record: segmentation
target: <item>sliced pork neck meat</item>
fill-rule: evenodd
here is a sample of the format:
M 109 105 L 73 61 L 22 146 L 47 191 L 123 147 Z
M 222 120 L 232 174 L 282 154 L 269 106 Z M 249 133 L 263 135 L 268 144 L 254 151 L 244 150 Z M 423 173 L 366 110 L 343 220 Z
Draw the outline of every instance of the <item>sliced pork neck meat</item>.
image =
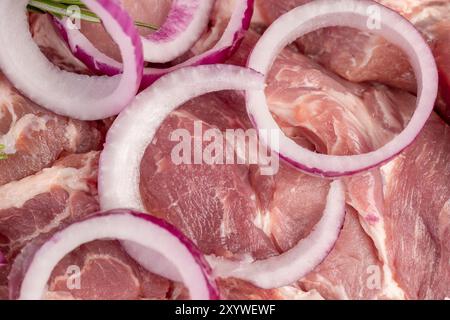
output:
M 450 156 L 450 128 L 437 117 L 433 115 L 415 143 L 401 155 L 382 168 L 384 196 L 384 216 L 387 238 L 387 254 L 395 272 L 395 277 L 410 299 L 443 299 L 450 296 Z
M 249 169 L 246 165 L 214 166 L 206 164 L 190 164 L 174 165 L 170 154 L 178 143 L 169 139 L 174 130 L 183 128 L 194 135 L 194 123 L 201 124 L 204 131 L 213 128 L 227 129 L 248 128 L 241 118 L 218 97 L 211 94 L 193 100 L 167 118 L 155 138 L 155 142 L 148 147 L 141 165 L 141 192 L 148 211 L 161 216 L 181 229 L 189 238 L 193 239 L 204 253 L 228 256 L 234 253 L 254 254 L 259 257 L 265 257 L 277 253 L 268 236 L 253 223 L 257 213 L 257 199 L 249 181 Z M 196 139 L 203 139 L 200 135 Z
M 92 152 L 87 154 L 69 156 L 59 161 L 52 167 L 44 169 L 36 174 L 17 181 L 11 182 L 0 187 L 0 196 L 2 201 L 0 215 L 0 232 L 2 240 L 1 247 L 7 259 L 15 257 L 19 250 L 27 243 L 41 234 L 45 234 L 58 229 L 61 225 L 76 221 L 90 213 L 98 211 L 98 205 L 96 199 L 96 180 L 98 161 L 98 152 Z
M 92 152 L 80 155 L 71 155 L 60 160 L 52 167 L 45 169 L 37 174 L 0 187 L 0 250 L 6 256 L 8 264 L 0 269 L 0 298 L 8 299 L 8 276 L 12 263 L 23 263 L 17 256 L 24 247 L 38 243 L 63 227 L 87 217 L 99 210 L 96 184 L 99 152 Z M 167 299 L 188 297 L 182 286 L 150 273 L 143 269 L 127 255 L 118 242 L 112 241 L 96 241 L 83 245 L 66 256 L 53 271 L 45 298 L 50 299 Z M 79 288 L 75 279 L 80 279 Z M 74 278 L 74 272 L 80 276 Z M 9 280 L 15 275 L 11 274 Z
M 101 146 L 102 136 L 95 123 L 84 122 L 63 117 L 54 114 L 38 106 L 20 94 L 9 82 L 4 76 L 0 74 L 0 144 L 5 146 L 4 152 L 8 155 L 7 159 L 0 161 L 0 185 L 32 175 L 51 165 L 61 156 L 68 153 L 83 153 L 93 150 L 98 150 Z

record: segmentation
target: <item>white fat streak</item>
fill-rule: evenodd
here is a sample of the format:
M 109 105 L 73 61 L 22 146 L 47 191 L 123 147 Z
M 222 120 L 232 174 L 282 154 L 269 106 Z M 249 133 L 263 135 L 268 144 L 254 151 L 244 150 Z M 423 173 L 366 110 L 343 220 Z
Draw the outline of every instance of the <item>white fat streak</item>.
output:
M 380 221 L 375 224 L 369 224 L 364 217 L 360 215 L 359 221 L 365 231 L 372 240 L 377 250 L 379 258 L 383 264 L 383 285 L 381 289 L 381 294 L 390 299 L 405 299 L 405 293 L 394 279 L 392 270 L 389 265 L 386 244 L 387 235 L 386 234 L 384 221 L 381 216 Z M 381 167 L 381 171 L 383 184 L 383 192 L 385 192 L 388 185 L 391 180 L 391 175 L 396 159 Z
M 345 288 L 342 284 L 336 285 L 334 284 L 328 279 L 319 274 L 315 274 L 316 281 L 313 281 L 327 287 L 329 289 L 328 290 L 332 291 L 337 298 L 337 299 L 342 300 L 348 300 L 350 299 L 347 293 Z
M 16 142 L 22 134 L 28 130 L 32 132 L 35 131 L 42 131 L 46 130 L 47 126 L 48 116 L 37 116 L 33 114 L 27 114 L 18 120 L 17 119 L 15 114 L 11 113 L 13 116 L 13 121 L 8 132 L 4 135 L 0 136 L 0 144 L 5 146 L 4 152 L 7 154 L 12 154 L 16 153 Z
M 21 180 L 12 182 L 2 186 L 0 186 L 0 210 L 11 208 L 20 208 L 29 200 L 40 194 L 42 194 L 50 191 L 53 186 L 58 186 L 66 190 L 81 191 L 88 192 L 90 189 L 83 178 L 89 176 L 91 169 L 90 165 L 87 165 L 80 169 L 58 166 L 45 169 L 36 175 L 27 177 Z M 91 162 L 86 160 L 88 164 Z
M 28 242 L 36 238 L 40 235 L 43 234 L 48 233 L 53 230 L 56 230 L 61 224 L 61 222 L 68 218 L 70 215 L 70 210 L 69 208 L 65 208 L 63 212 L 56 215 L 53 220 L 42 228 L 36 228 L 34 232 L 33 233 L 17 239 L 11 245 L 11 249 L 14 250 L 18 247 L 19 247 Z
M 271 226 L 272 224 L 271 217 L 270 213 L 266 211 L 262 212 L 261 210 L 257 210 L 257 212 L 253 221 L 254 226 L 264 232 L 267 236 L 271 237 Z
M 435 33 L 433 32 L 433 28 L 437 22 L 446 20 L 450 11 L 450 3 L 441 3 L 439 4 L 426 6 L 420 9 L 422 10 L 417 10 L 415 14 L 408 19 L 432 40 L 435 38 Z
M 377 38 L 378 37 L 370 36 L 369 34 L 369 39 L 370 41 L 365 50 L 365 56 L 363 60 L 361 62 L 358 67 L 361 69 L 366 67 L 372 59 L 374 52 L 378 47 L 374 42 L 376 42 Z M 350 72 L 347 72 L 347 74 L 348 76 Z
M 298 288 L 290 286 L 285 286 L 287 287 L 282 287 L 278 289 L 277 290 L 278 294 L 282 297 L 288 300 L 325 300 L 316 289 L 315 289 L 308 291 L 304 291 Z
M 220 230 L 220 237 L 223 239 L 227 238 L 230 234 L 231 229 L 230 225 L 231 223 L 229 215 L 226 212 L 223 217 L 222 221 L 220 225 L 219 232 Z
M 139 279 L 135 275 L 135 274 L 130 265 L 119 259 L 110 255 L 104 254 L 90 254 L 84 262 L 84 270 L 88 264 L 93 261 L 101 259 L 114 262 L 120 265 L 128 271 L 127 274 L 131 276 L 134 283 L 136 287 L 139 287 L 140 285 Z M 53 291 L 55 284 L 61 281 L 66 282 L 69 275 L 65 274 L 55 277 L 51 287 L 46 289 L 49 290 L 45 294 L 45 299 L 52 299 L 52 297 L 58 297 L 61 293 L 65 296 L 67 294 L 74 298 L 71 294 L 67 292 L 63 292 Z M 82 278 L 83 269 L 80 275 Z
M 390 184 L 392 180 L 393 175 L 392 174 L 392 170 L 393 170 L 395 166 L 397 161 L 402 157 L 404 157 L 401 155 L 386 164 L 381 167 L 381 173 L 383 185 L 383 191 L 384 195 L 387 191 L 387 188 Z
M 394 124 L 398 128 L 402 127 L 402 123 L 400 123 L 398 119 L 393 115 L 393 110 L 392 106 L 390 106 L 388 101 L 386 100 L 388 99 L 384 93 L 384 91 L 376 90 L 374 92 L 375 98 L 379 105 L 381 109 L 383 116 L 383 122 L 385 123 L 389 123 L 390 125 Z
M 76 150 L 79 139 L 79 132 L 76 127 L 74 123 L 71 121 L 70 120 L 68 124 L 65 128 L 65 133 L 64 135 L 69 144 L 70 150 Z
M 400 300 L 405 299 L 405 294 L 396 281 L 394 280 L 393 273 L 389 265 L 386 244 L 386 234 L 384 220 L 380 218 L 380 221 L 373 225 L 368 224 L 364 217 L 360 216 L 360 223 L 365 231 L 371 238 L 377 250 L 379 258 L 383 264 L 383 284 L 381 290 L 381 295 L 387 298 L 392 299 L 396 299 Z
M 2 118 L 6 116 L 6 110 L 11 116 L 12 120 L 10 126 L 10 127 L 14 125 L 17 121 L 17 116 L 15 112 L 13 103 L 11 102 L 12 100 L 11 91 L 4 85 L 0 84 L 0 99 L 2 99 L 2 106 L 1 110 L 0 119 L 4 119 Z

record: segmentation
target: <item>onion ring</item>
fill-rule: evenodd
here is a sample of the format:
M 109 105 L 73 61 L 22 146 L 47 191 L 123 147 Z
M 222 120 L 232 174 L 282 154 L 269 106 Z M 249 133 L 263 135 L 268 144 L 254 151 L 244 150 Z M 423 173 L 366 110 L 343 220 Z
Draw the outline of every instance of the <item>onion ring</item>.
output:
M 283 134 L 271 114 L 263 90 L 247 92 L 247 106 L 249 115 L 256 128 L 270 130 L 280 130 L 280 146 L 273 146 L 261 135 L 261 140 L 282 158 L 295 167 L 308 173 L 328 177 L 336 177 L 354 174 L 375 167 L 388 161 L 400 153 L 413 142 L 425 124 L 433 109 L 438 89 L 438 75 L 435 61 L 432 53 L 426 42 L 412 24 L 397 13 L 372 1 L 366 0 L 317 0 L 296 8 L 283 15 L 271 25 L 257 43 L 249 59 L 248 67 L 267 75 L 277 55 L 286 45 L 303 35 L 321 28 L 335 26 L 343 26 L 369 30 L 384 37 L 404 50 L 411 62 L 418 81 L 418 91 L 417 108 L 406 128 L 396 137 L 384 146 L 375 151 L 364 154 L 347 156 L 337 156 L 320 154 L 307 150 Z M 379 13 L 380 18 L 375 24 L 379 24 L 380 28 L 368 29 L 371 17 L 367 14 L 374 11 Z
M 164 221 L 146 214 L 138 213 L 127 210 L 116 210 L 98 214 L 98 215 L 73 224 L 55 234 L 41 246 L 37 248 L 32 243 L 22 251 L 21 255 L 16 260 L 10 274 L 10 295 L 12 299 L 31 300 L 38 300 L 42 298 L 45 292 L 47 282 L 53 269 L 64 256 L 81 245 L 95 240 L 114 238 L 131 241 L 141 244 L 150 250 L 159 253 L 175 266 L 181 278 L 189 291 L 191 299 L 200 300 L 218 299 L 218 293 L 214 282 L 210 277 L 210 268 L 204 260 L 202 255 L 191 241 L 187 239 L 176 229 Z
M 139 211 L 145 212 L 139 190 L 139 168 L 146 148 L 153 138 L 157 130 L 167 116 L 174 110 L 186 102 L 197 96 L 215 91 L 226 90 L 250 90 L 263 87 L 261 75 L 249 69 L 230 65 L 206 65 L 204 66 L 188 67 L 177 70 L 162 77 L 150 87 L 139 94 L 131 105 L 119 115 L 108 132 L 104 149 L 100 157 L 99 180 L 99 199 L 102 210 L 108 210 L 116 208 L 132 208 Z
M 141 37 L 144 53 L 144 60 L 149 62 L 158 63 L 163 63 L 172 61 L 188 51 L 200 37 L 207 26 L 214 2 L 214 0 L 174 0 L 167 18 L 162 26 L 156 31 L 146 36 Z M 60 20 L 56 18 L 54 20 L 58 28 L 62 33 L 69 46 L 75 55 L 93 69 L 107 68 L 108 65 L 114 66 L 115 69 L 122 69 L 122 64 L 110 58 L 96 49 L 92 43 L 76 28 L 71 28 L 70 20 L 67 17 Z M 109 74 L 113 71 L 109 71 L 104 74 Z M 98 64 L 97 68 L 94 64 Z

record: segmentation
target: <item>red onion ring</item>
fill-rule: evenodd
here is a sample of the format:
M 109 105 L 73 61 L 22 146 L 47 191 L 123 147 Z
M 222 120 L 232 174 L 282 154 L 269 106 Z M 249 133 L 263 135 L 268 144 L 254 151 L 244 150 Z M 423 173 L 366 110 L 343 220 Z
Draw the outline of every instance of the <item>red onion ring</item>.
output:
M 124 60 L 123 73 L 111 78 L 75 74 L 61 70 L 49 62 L 34 42 L 30 33 L 26 12 L 27 0 L 1 0 L 0 5 L 0 11 L 5 13 L 0 21 L 0 68 L 16 87 L 33 101 L 58 114 L 82 120 L 94 120 L 106 118 L 118 114 L 134 97 L 141 81 L 143 65 L 142 46 L 139 36 L 130 17 L 112 0 L 86 0 L 82 1 L 99 16 L 106 28 L 120 48 Z
M 157 130 L 169 114 L 184 103 L 197 96 L 215 91 L 226 90 L 248 90 L 259 89 L 263 87 L 261 75 L 249 69 L 230 65 L 206 65 L 179 69 L 162 77 L 150 87 L 139 94 L 133 103 L 119 115 L 108 132 L 104 149 L 100 157 L 99 180 L 99 199 L 102 210 L 107 210 L 117 208 L 131 208 L 145 212 L 139 189 L 139 168 L 146 148 L 153 138 Z
M 251 18 L 253 14 L 254 0 L 238 0 L 228 25 L 221 38 L 213 48 L 178 65 L 165 69 L 145 68 L 141 85 L 141 89 L 145 89 L 162 76 L 173 71 L 183 67 L 217 63 L 223 62 L 234 53 L 239 46 L 244 36 L 245 32 L 250 27 Z M 59 24 L 60 30 L 62 34 L 75 56 L 88 66 L 95 73 L 113 76 L 119 73 L 122 67 L 120 63 L 110 58 L 101 52 L 80 32 L 66 29 L 63 24 Z
M 337 180 L 331 183 L 323 215 L 310 234 L 291 249 L 283 254 L 266 259 L 250 262 L 233 261 L 219 257 L 211 256 L 207 258 L 213 268 L 214 275 L 223 278 L 231 277 L 246 280 L 261 288 L 269 289 L 276 288 L 292 284 L 305 276 L 319 265 L 327 256 L 333 248 L 335 243 L 338 238 L 344 222 L 345 214 L 345 189 L 341 181 Z
M 145 37 L 141 37 L 144 51 L 144 60 L 156 63 L 163 63 L 171 61 L 177 58 L 188 51 L 200 37 L 207 26 L 212 9 L 214 4 L 214 0 L 174 0 L 167 18 L 162 26 L 155 32 Z M 56 24 L 62 33 L 69 46 L 76 56 L 94 69 L 106 68 L 110 65 L 117 69 L 122 69 L 122 64 L 110 58 L 96 49 L 94 45 L 76 28 L 69 28 L 68 19 L 66 18 L 62 20 L 55 19 Z M 112 73 L 109 71 L 104 74 Z
M 153 138 L 157 130 L 168 115 L 179 106 L 197 96 L 210 92 L 222 90 L 249 90 L 261 88 L 263 79 L 258 73 L 245 68 L 229 65 L 207 65 L 203 66 L 182 68 L 164 76 L 157 81 L 150 87 L 139 94 L 129 108 L 122 112 L 113 124 L 108 133 L 104 149 L 101 155 L 99 173 L 99 200 L 102 208 L 106 210 L 120 207 L 135 208 L 141 211 L 145 211 L 139 190 L 139 168 L 146 148 Z M 170 268 L 162 261 L 156 265 L 152 261 L 152 257 L 144 253 L 141 245 L 124 241 L 123 246 L 131 256 L 150 271 L 157 273 L 163 273 L 167 278 L 178 281 L 180 276 Z
M 36 250 L 25 248 L 14 264 L 10 276 L 10 294 L 12 299 L 33 300 L 38 300 L 42 298 L 45 292 L 47 282 L 53 269 L 64 256 L 81 245 L 95 240 L 113 238 L 131 241 L 141 244 L 153 252 L 157 252 L 163 256 L 175 266 L 181 278 L 189 291 L 191 299 L 198 300 L 218 299 L 218 293 L 214 281 L 210 279 L 210 268 L 204 260 L 202 255 L 192 242 L 185 237 L 175 228 L 162 220 L 148 215 L 126 210 L 116 210 L 106 212 L 80 222 L 75 223 L 53 235 L 52 237 Z
M 270 26 L 256 45 L 249 59 L 248 67 L 267 75 L 276 57 L 283 48 L 296 39 L 305 34 L 321 28 L 333 26 L 344 26 L 367 30 L 369 19 L 368 13 L 377 10 L 380 14 L 380 29 L 369 30 L 384 37 L 404 50 L 411 62 L 418 81 L 418 99 L 416 111 L 406 128 L 395 138 L 384 146 L 375 151 L 364 154 L 348 156 L 336 156 L 320 154 L 305 149 L 283 134 L 271 114 L 263 90 L 247 92 L 247 106 L 249 115 L 256 127 L 260 129 L 271 129 L 280 130 L 280 142 L 279 147 L 274 147 L 262 137 L 260 138 L 284 159 L 297 168 L 305 172 L 326 177 L 336 177 L 354 174 L 379 165 L 393 158 L 413 142 L 425 124 L 433 109 L 438 89 L 438 76 L 435 62 L 431 51 L 426 42 L 412 24 L 395 12 L 372 1 L 366 0 L 317 0 L 296 8 L 283 15 Z
M 157 63 L 162 63 L 169 62 L 179 57 L 190 49 L 200 37 L 207 26 L 209 21 L 209 17 L 214 4 L 214 0 L 173 0 L 171 9 L 165 22 L 157 31 L 143 38 L 144 57 L 145 61 Z

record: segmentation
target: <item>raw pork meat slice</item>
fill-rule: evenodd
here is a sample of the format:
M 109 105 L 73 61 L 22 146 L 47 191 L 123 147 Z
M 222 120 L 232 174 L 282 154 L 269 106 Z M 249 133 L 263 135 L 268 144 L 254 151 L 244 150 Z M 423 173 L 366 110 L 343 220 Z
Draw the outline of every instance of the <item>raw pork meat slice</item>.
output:
M 78 299 L 89 300 L 96 299 L 121 300 L 144 299 L 169 299 L 185 293 L 168 280 L 146 271 L 129 257 L 124 251 L 119 242 L 115 241 L 94 241 L 80 247 L 66 256 L 53 271 L 46 299 Z M 74 266 L 80 268 L 80 290 L 67 288 L 73 278 L 68 271 L 73 270 Z
M 292 136 L 308 138 L 318 152 L 334 154 L 353 154 L 370 151 L 388 141 L 403 128 L 408 121 L 415 104 L 415 97 L 405 92 L 378 85 L 366 85 L 352 84 L 329 73 L 307 58 L 291 50 L 286 49 L 279 56 L 269 75 L 266 93 L 269 105 L 276 118 L 287 133 Z M 385 204 L 383 192 L 383 180 L 378 169 L 345 179 L 347 185 L 349 210 L 346 225 L 335 249 L 319 268 L 300 282 L 304 289 L 317 289 L 324 298 L 403 298 L 409 295 L 408 290 L 397 283 L 396 268 L 388 254 L 389 229 L 385 220 Z M 347 280 L 340 268 L 336 269 L 336 265 L 344 265 L 347 256 L 358 256 L 360 264 L 353 266 L 360 271 L 354 271 L 348 274 L 356 275 Z M 250 33 L 240 50 L 233 59 L 234 63 L 242 64 L 256 39 L 256 35 Z M 345 250 L 352 247 L 352 243 L 345 243 L 347 228 L 353 228 L 352 234 L 360 233 L 358 240 L 360 253 L 346 253 Z M 279 221 L 290 221 L 290 216 L 283 211 L 289 205 L 282 207 Z M 379 282 L 368 290 L 367 286 L 359 286 L 375 279 Z M 410 252 L 400 252 L 401 259 L 410 260 Z M 292 228 L 301 239 L 303 231 Z M 359 213 L 359 217 L 353 217 L 355 212 Z M 400 234 L 399 229 L 392 234 Z M 282 235 L 290 233 L 283 230 Z M 441 186 L 446 184 L 440 180 Z M 351 222 L 359 219 L 359 223 Z
M 347 208 L 346 218 L 343 229 L 337 242 L 335 247 L 326 259 L 310 274 L 300 281 L 300 286 L 307 290 L 315 289 L 326 299 L 337 299 L 341 300 L 354 299 L 376 299 L 387 298 L 383 292 L 383 277 L 382 264 L 378 258 L 377 251 L 370 238 L 364 231 L 359 222 L 358 215 L 352 208 Z
M 61 155 L 69 153 L 83 153 L 93 150 L 98 150 L 101 146 L 102 136 L 95 123 L 84 122 L 59 116 L 43 109 L 18 93 L 4 76 L 0 73 L 0 143 L 5 146 L 5 151 L 8 155 L 7 159 L 0 161 L 0 186 L 12 181 L 24 178 L 52 165 Z
M 244 104 L 243 97 L 238 94 L 225 92 L 202 96 L 190 101 L 171 114 L 160 128 L 153 142 L 148 146 L 141 164 L 141 194 L 148 212 L 163 218 L 174 224 L 190 237 L 205 254 L 213 254 L 236 259 L 245 258 L 254 258 L 259 259 L 278 254 L 280 249 L 274 240 L 271 221 L 278 218 L 279 211 L 274 210 L 273 219 L 269 207 L 281 206 L 287 197 L 281 194 L 284 187 L 282 179 L 291 181 L 290 190 L 286 190 L 290 195 L 297 194 L 306 202 L 310 199 L 309 205 L 304 204 L 302 208 L 305 220 L 316 219 L 318 211 L 323 210 L 324 202 L 328 188 L 328 182 L 312 177 L 307 177 L 283 165 L 280 170 L 290 170 L 274 178 L 261 176 L 257 166 L 232 164 L 228 165 L 188 164 L 175 165 L 171 158 L 171 152 L 177 143 L 168 139 L 175 129 L 185 129 L 194 137 L 194 121 L 201 121 L 204 130 L 215 128 L 222 131 L 226 129 L 246 129 L 251 126 L 243 111 Z M 275 290 L 265 290 L 257 288 L 246 282 L 233 279 L 220 279 L 221 297 L 230 299 L 267 298 L 280 299 L 293 298 L 304 299 L 321 297 L 316 291 L 306 292 L 294 286 L 285 287 Z M 276 193 L 277 201 L 274 205 L 270 204 L 271 196 Z M 306 182 L 298 188 L 291 178 L 292 174 L 297 182 Z M 317 195 L 311 196 L 319 187 L 325 189 Z M 305 233 L 312 224 L 305 221 Z M 299 202 L 296 198 L 292 204 L 292 211 Z M 274 189 L 278 184 L 281 190 Z M 280 230 L 279 238 L 283 237 Z
M 387 252 L 393 267 L 396 272 L 395 276 L 399 283 L 411 299 L 443 299 L 450 296 L 450 142 L 450 128 L 435 115 L 429 121 L 415 143 L 402 154 L 390 163 L 383 167 L 385 209 L 384 213 L 387 235 Z
M 27 177 L 21 180 L 8 183 L 0 187 L 0 220 L 1 248 L 7 259 L 14 257 L 25 244 L 41 234 L 46 234 L 53 231 L 62 225 L 75 221 L 88 214 L 98 211 L 98 205 L 96 199 L 96 178 L 98 162 L 98 152 L 92 152 L 84 155 L 71 155 L 57 162 L 53 167 L 45 169 L 35 175 Z
M 0 187 L 0 250 L 6 257 L 8 262 L 7 266 L 0 268 L 0 299 L 8 299 L 8 273 L 17 255 L 24 246 L 48 236 L 64 226 L 81 219 L 99 210 L 96 185 L 98 160 L 98 151 L 82 155 L 71 155 L 57 162 L 53 167 L 45 169 L 35 175 Z M 65 257 L 53 271 L 49 284 L 49 290 L 46 295 L 46 299 L 141 299 L 156 298 L 160 299 L 186 297 L 183 287 L 146 271 L 128 256 L 117 241 L 96 241 L 82 246 Z M 79 272 L 80 287 L 75 286 L 73 271 Z
M 224 129 L 249 128 L 217 95 L 211 94 L 194 99 L 168 117 L 157 133 L 154 142 L 147 147 L 141 166 L 141 193 L 148 211 L 164 218 L 182 230 L 187 236 L 193 240 L 204 253 L 231 257 L 233 253 L 248 253 L 260 257 L 266 257 L 277 253 L 269 237 L 254 224 L 258 207 L 256 196 L 249 182 L 249 168 L 245 165 L 229 165 L 187 164 L 175 165 L 171 158 L 171 152 L 178 143 L 170 141 L 169 137 L 174 130 L 183 128 L 192 133 L 194 132 L 194 121 L 201 121 L 204 131 L 211 128 Z

